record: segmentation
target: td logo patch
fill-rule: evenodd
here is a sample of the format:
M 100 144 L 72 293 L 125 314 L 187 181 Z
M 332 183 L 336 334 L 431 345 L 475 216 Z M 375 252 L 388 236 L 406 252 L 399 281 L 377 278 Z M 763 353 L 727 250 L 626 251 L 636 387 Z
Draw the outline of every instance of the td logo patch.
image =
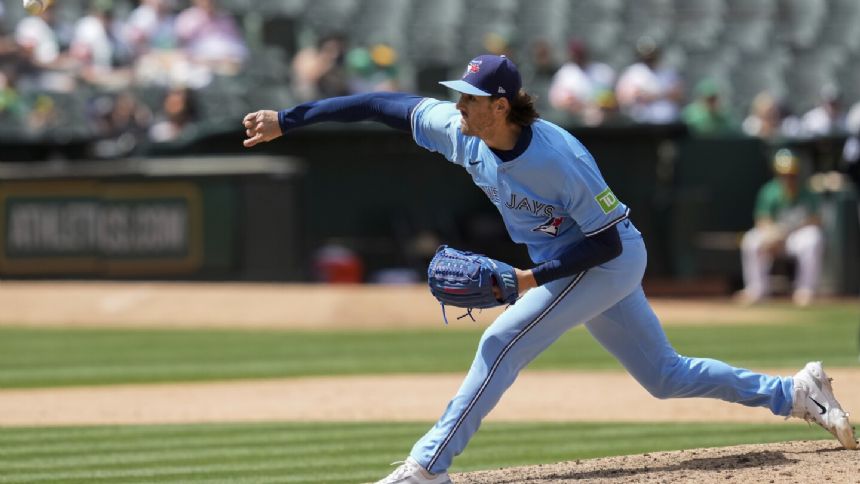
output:
M 610 188 L 607 188 L 596 196 L 595 195 L 595 199 L 601 208 L 604 214 L 609 214 L 612 210 L 618 206 L 619 202 Z

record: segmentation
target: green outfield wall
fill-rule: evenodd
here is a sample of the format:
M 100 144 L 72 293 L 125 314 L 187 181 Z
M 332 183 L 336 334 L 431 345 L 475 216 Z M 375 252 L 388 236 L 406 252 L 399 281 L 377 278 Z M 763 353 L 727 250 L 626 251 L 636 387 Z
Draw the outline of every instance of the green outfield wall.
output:
M 22 163 L 0 163 L 0 274 L 7 277 L 157 278 L 254 280 L 263 279 L 301 279 L 305 277 L 303 257 L 306 247 L 298 212 L 302 164 L 298 160 L 281 157 L 199 157 L 180 159 L 118 160 L 106 162 L 79 162 L 62 164 Z
M 368 124 L 328 124 L 296 131 L 286 138 L 248 150 L 242 147 L 240 131 L 215 132 L 178 146 L 156 146 L 136 160 L 106 161 L 71 160 L 58 165 L 39 162 L 1 164 L 0 187 L 3 245 L 0 255 L 0 275 L 8 277 L 82 276 L 101 277 L 206 278 L 240 280 L 313 280 L 315 253 L 324 246 L 349 248 L 363 263 L 365 281 L 385 269 L 405 270 L 421 278 L 434 243 L 445 243 L 483 252 L 524 267 L 530 264 L 525 249 L 510 242 L 495 208 L 460 168 L 415 145 L 409 135 Z M 630 206 L 632 220 L 642 230 L 649 248 L 648 278 L 658 279 L 718 278 L 728 287 L 740 284 L 739 237 L 752 223 L 752 206 L 758 188 L 770 177 L 769 159 L 777 148 L 789 145 L 802 156 L 807 176 L 838 171 L 844 138 L 826 138 L 769 143 L 747 137 L 691 138 L 682 125 L 571 129 L 591 151 L 616 195 Z M 827 293 L 856 294 L 860 289 L 860 245 L 856 190 L 846 177 L 841 184 L 825 184 L 821 190 L 828 247 L 823 285 Z

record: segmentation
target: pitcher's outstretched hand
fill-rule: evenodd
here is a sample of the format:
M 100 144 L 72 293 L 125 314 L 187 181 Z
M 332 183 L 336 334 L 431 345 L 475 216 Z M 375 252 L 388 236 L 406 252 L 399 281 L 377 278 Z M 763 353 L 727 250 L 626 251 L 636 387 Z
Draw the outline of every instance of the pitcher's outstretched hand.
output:
M 245 131 L 247 138 L 243 142 L 244 146 L 249 148 L 263 142 L 267 142 L 277 138 L 283 135 L 278 119 L 278 112 L 270 110 L 260 110 L 246 115 L 243 120 Z

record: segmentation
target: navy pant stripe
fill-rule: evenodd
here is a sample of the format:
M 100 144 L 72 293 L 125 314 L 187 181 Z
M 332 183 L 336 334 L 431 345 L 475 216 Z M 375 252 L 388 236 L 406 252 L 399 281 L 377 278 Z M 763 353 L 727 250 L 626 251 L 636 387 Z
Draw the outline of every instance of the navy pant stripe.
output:
M 428 469 L 432 468 L 442 451 L 448 444 L 476 403 L 488 385 L 502 360 L 514 345 L 542 320 L 558 303 L 564 297 L 578 284 L 587 271 L 583 271 L 567 286 L 551 304 L 508 343 L 503 349 L 492 366 L 487 376 L 475 395 L 443 442 L 434 454 L 427 467 Z

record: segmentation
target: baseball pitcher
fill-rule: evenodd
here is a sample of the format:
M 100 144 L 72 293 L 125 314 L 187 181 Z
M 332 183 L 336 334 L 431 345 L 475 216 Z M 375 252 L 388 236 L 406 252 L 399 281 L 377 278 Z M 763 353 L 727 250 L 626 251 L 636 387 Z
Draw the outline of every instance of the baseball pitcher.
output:
M 717 360 L 680 356 L 669 343 L 640 286 L 647 258 L 642 236 L 628 218 L 629 209 L 609 188 L 589 151 L 569 132 L 538 117 L 532 97 L 523 90 L 516 64 L 504 56 L 482 55 L 469 62 L 461 79 L 441 83 L 461 94 L 456 103 L 398 93 L 372 93 L 311 102 L 278 112 L 263 110 L 245 115 L 246 147 L 278 138 L 296 128 L 316 122 L 374 120 L 411 134 L 417 144 L 461 166 L 498 210 L 513 241 L 525 244 L 536 266 L 522 270 L 487 257 L 442 246 L 427 269 L 432 294 L 443 304 L 468 308 L 511 304 L 485 331 L 468 375 L 436 424 L 413 447 L 406 461 L 379 483 L 451 483 L 447 471 L 454 457 L 461 453 L 486 416 L 517 377 L 518 372 L 569 329 L 581 324 L 620 362 L 635 379 L 657 398 L 708 397 L 769 409 L 777 416 L 794 416 L 819 423 L 849 449 L 858 446 L 846 415 L 833 395 L 830 381 L 818 361 L 809 363 L 793 377 L 770 376 L 736 368 Z

